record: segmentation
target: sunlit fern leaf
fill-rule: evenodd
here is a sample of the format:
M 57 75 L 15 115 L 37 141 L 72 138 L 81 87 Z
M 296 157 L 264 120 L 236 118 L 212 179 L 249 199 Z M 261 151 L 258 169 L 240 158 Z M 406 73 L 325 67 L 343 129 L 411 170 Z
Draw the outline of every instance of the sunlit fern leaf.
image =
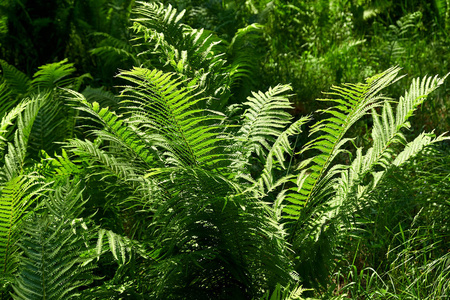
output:
M 21 95 L 25 95 L 28 91 L 31 85 L 31 81 L 25 74 L 18 70 L 13 66 L 2 60 L 0 60 L 0 65 L 2 68 L 2 72 L 1 74 L 4 81 L 9 88 L 15 96 Z
M 65 60 L 58 62 L 45 65 L 39 67 L 39 71 L 34 74 L 32 82 L 32 86 L 36 89 L 52 89 L 55 87 L 66 86 L 70 84 L 74 79 L 68 76 L 72 75 L 75 71 L 74 64 L 68 62 L 67 58 Z
M 400 130 L 409 127 L 408 119 L 412 116 L 417 107 L 425 101 L 428 95 L 436 89 L 443 83 L 447 76 L 443 78 L 425 76 L 421 81 L 420 78 L 413 79 L 409 90 L 400 99 L 397 105 L 395 114 L 389 102 L 385 102 L 382 111 L 381 116 L 377 114 L 375 110 L 372 110 L 372 116 L 374 124 L 372 132 L 373 143 L 373 147 L 369 160 L 366 164 L 370 164 L 369 169 L 378 164 L 388 167 L 392 160 L 392 145 L 406 142 Z
M 154 150 L 151 149 L 152 144 L 146 141 L 129 125 L 127 121 L 118 116 L 107 108 L 101 108 L 97 102 L 89 103 L 83 95 L 74 91 L 68 90 L 68 91 L 72 96 L 72 100 L 77 102 L 78 109 L 87 113 L 90 118 L 102 126 L 104 130 L 96 130 L 95 133 L 102 136 L 104 139 L 112 141 L 127 149 L 132 159 L 138 159 L 140 160 L 149 167 L 152 166 L 152 162 L 154 161 Z
M 63 61 L 41 66 L 39 71 L 35 73 L 33 81 L 27 80 L 28 91 L 21 91 L 32 98 L 31 102 L 36 102 L 39 111 L 30 124 L 33 124 L 28 143 L 28 146 L 34 150 L 31 154 L 35 156 L 42 149 L 50 153 L 56 151 L 59 147 L 55 142 L 63 141 L 72 135 L 74 123 L 74 110 L 68 107 L 60 96 L 61 91 L 51 91 L 56 87 L 65 86 L 71 84 L 75 84 L 78 80 L 82 80 L 84 76 L 76 78 L 69 77 L 75 70 L 74 66 L 65 60 Z M 10 105 L 6 104 L 4 113 L 10 109 Z M 11 74 L 20 79 L 22 75 L 13 73 Z M 6 103 L 14 103 L 16 102 L 6 99 Z
M 149 259 L 155 259 L 156 257 L 153 251 L 147 251 L 144 246 L 137 241 L 130 239 L 127 237 L 119 235 L 109 230 L 101 229 L 98 232 L 98 238 L 96 248 L 97 260 L 103 254 L 109 252 L 113 255 L 115 261 L 120 265 L 124 265 L 129 262 L 132 258 L 133 253 L 139 254 L 142 258 Z
M 336 195 L 331 199 L 330 204 L 332 208 L 322 220 L 330 219 L 339 215 L 342 208 L 347 208 L 351 211 L 354 207 L 358 207 L 361 201 L 368 197 L 385 177 L 390 170 L 396 169 L 434 143 L 450 139 L 443 135 L 436 137 L 432 134 L 422 133 L 411 142 L 407 141 L 401 130 L 409 127 L 408 119 L 412 116 L 417 107 L 425 101 L 428 95 L 440 86 L 448 75 L 443 78 L 425 76 L 422 80 L 418 78 L 413 80 L 409 90 L 400 98 L 394 114 L 394 110 L 389 102 L 385 102 L 380 115 L 372 109 L 373 127 L 372 131 L 373 145 L 363 156 L 361 147 L 357 149 L 356 155 L 348 169 L 341 173 L 341 177 L 336 185 L 337 189 Z M 369 173 L 371 178 L 368 182 Z
M 399 100 L 394 113 L 394 110 L 389 102 L 385 102 L 380 115 L 372 109 L 373 127 L 372 132 L 373 146 L 364 154 L 359 150 L 349 170 L 343 176 L 340 189 L 344 189 L 346 191 L 335 200 L 340 203 L 344 202 L 347 196 L 354 193 L 357 188 L 357 198 L 361 198 L 361 196 L 374 189 L 386 170 L 394 166 L 399 166 L 428 146 L 432 144 L 447 139 L 443 136 L 433 139 L 431 134 L 421 134 L 413 142 L 407 142 L 401 131 L 404 128 L 409 128 L 409 124 L 408 120 L 413 114 L 417 107 L 425 101 L 428 95 L 442 85 L 448 75 L 442 78 L 425 76 L 422 80 L 419 78 L 413 80 L 409 89 Z M 358 186 L 366 175 L 374 171 L 376 166 L 383 168 L 377 172 L 373 173 L 374 181 L 370 186 Z M 403 151 L 399 152 L 398 149 L 399 145 L 404 145 Z M 346 195 L 343 199 L 342 195 Z
M 248 107 L 244 114 L 244 118 L 241 127 L 234 138 L 236 141 L 233 147 L 233 152 L 235 149 L 235 168 L 241 168 L 247 164 L 252 154 L 256 154 L 261 157 L 265 157 L 271 149 L 273 144 L 283 131 L 286 125 L 288 124 L 291 117 L 285 110 L 292 108 L 286 93 L 292 89 L 289 85 L 279 85 L 264 92 L 252 92 L 252 96 L 248 98 L 244 104 Z
M 277 187 L 289 181 L 290 176 L 283 176 L 281 179 L 275 180 L 275 175 L 273 174 L 273 170 L 277 165 L 286 171 L 286 175 L 290 172 L 286 170 L 285 161 L 285 155 L 293 156 L 293 148 L 289 139 L 289 137 L 301 134 L 301 126 L 310 121 L 310 117 L 303 117 L 292 124 L 284 131 L 279 135 L 277 139 L 273 144 L 268 154 L 267 155 L 264 167 L 258 180 L 259 189 L 263 193 L 269 192 L 273 190 Z M 287 167 L 290 168 L 291 164 Z
M 162 3 L 138 1 L 133 11 L 134 16 L 133 21 L 137 22 L 132 26 L 135 31 L 144 33 L 145 40 L 150 41 L 156 40 L 156 48 L 167 39 L 168 44 L 175 44 L 176 42 L 174 36 L 169 34 L 165 38 L 162 32 L 171 33 L 178 31 L 182 28 L 180 21 L 183 18 L 185 11 L 179 12 L 169 4 L 166 8 Z M 139 26 L 139 24 L 144 24 L 151 25 L 153 29 L 146 28 L 145 26 Z
M 40 188 L 41 184 L 37 175 L 19 175 L 6 182 L 0 183 L 1 192 L 0 193 L 0 260 L 1 274 L 6 277 L 11 276 L 16 269 L 20 260 L 17 254 L 18 248 L 17 243 L 20 237 L 19 226 L 28 208 L 34 201 L 41 190 Z
M 151 135 L 160 136 L 159 141 L 166 141 L 166 145 L 160 142 L 158 146 L 163 147 L 167 163 L 172 164 L 189 166 L 213 164 L 221 158 L 217 151 L 220 142 L 218 126 L 214 124 L 223 118 L 221 115 L 206 111 L 197 108 L 197 104 L 205 100 L 195 95 L 195 87 L 183 87 L 181 81 L 172 74 L 159 71 L 140 68 L 134 68 L 133 70 L 120 72 L 119 77 L 128 81 L 133 85 L 127 86 L 121 95 L 127 99 L 122 102 L 131 113 L 130 118 L 135 126 L 141 131 Z
M 229 71 L 224 66 L 226 62 L 225 57 L 225 49 L 220 48 L 222 41 L 212 33 L 202 29 L 198 29 L 184 28 L 185 36 L 182 46 L 180 44 L 181 52 L 178 50 L 173 52 L 173 61 L 170 63 L 177 66 L 177 71 L 189 78 L 197 79 L 198 88 L 206 90 L 204 94 L 213 98 L 209 103 L 208 108 L 222 110 L 229 96 L 229 87 L 232 81 Z M 182 72 L 178 71 L 182 68 Z
M 10 110 L 7 114 L 3 116 L 1 121 L 0 124 L 0 153 L 2 153 L 6 146 L 8 141 L 10 140 L 10 133 L 8 129 L 9 127 L 13 125 L 12 121 L 14 121 L 21 112 L 26 108 L 27 102 L 28 101 L 23 101 Z
M 393 165 L 398 167 L 402 165 L 411 158 L 418 154 L 427 147 L 435 143 L 441 142 L 446 140 L 450 140 L 450 137 L 442 135 L 436 137 L 432 134 L 423 133 L 418 136 L 410 143 L 406 144 L 405 148 L 398 154 L 392 162 L 392 166 Z
M 65 183 L 65 179 L 73 177 L 78 176 L 83 172 L 81 165 L 75 163 L 69 158 L 68 154 L 65 149 L 61 149 L 61 155 L 55 155 L 52 157 L 48 155 L 45 151 L 41 151 L 41 158 L 40 164 L 37 165 L 37 171 L 43 178 L 57 182 Z
M 8 150 L 4 158 L 4 164 L 0 171 L 0 180 L 7 181 L 21 174 L 27 163 L 26 157 L 29 139 L 33 124 L 39 111 L 41 104 L 38 98 L 36 99 L 27 100 L 26 107 L 22 112 L 18 114 L 16 122 L 17 128 L 13 136 L 13 141 L 8 143 Z
M 343 84 L 341 87 L 333 86 L 329 95 L 338 97 L 322 100 L 333 102 L 337 105 L 322 111 L 331 116 L 313 125 L 309 135 L 314 134 L 318 136 L 304 146 L 301 152 L 312 150 L 320 152 L 316 156 L 307 162 L 302 164 L 300 170 L 298 178 L 294 181 L 298 187 L 294 189 L 286 196 L 286 201 L 291 203 L 285 206 L 286 218 L 298 219 L 301 210 L 310 202 L 317 203 L 333 192 L 333 185 L 331 181 L 334 177 L 340 173 L 341 169 L 337 166 L 330 168 L 333 161 L 337 155 L 343 151 L 342 147 L 349 139 L 344 138 L 345 134 L 354 123 L 369 112 L 373 108 L 378 106 L 387 99 L 379 94 L 382 89 L 400 79 L 397 75 L 400 69 L 396 67 L 388 69 L 384 72 L 366 80 L 365 84 Z M 294 236 L 298 226 L 294 227 Z
M 32 128 L 31 132 L 26 134 L 28 140 L 27 145 L 35 151 L 30 151 L 31 156 L 37 156 L 40 150 L 44 150 L 50 153 L 60 149 L 56 142 L 60 142 L 72 136 L 74 127 L 74 115 L 76 111 L 66 105 L 59 90 L 54 90 L 55 87 L 79 85 L 80 83 L 87 75 L 83 75 L 75 78 L 69 76 L 76 70 L 72 64 L 65 60 L 60 62 L 48 64 L 40 67 L 38 72 L 35 73 L 33 80 L 25 79 L 25 75 L 18 72 L 11 71 L 13 67 L 3 64 L 3 68 L 8 71 L 9 75 L 3 78 L 1 86 L 6 88 L 6 94 L 0 115 L 4 116 L 18 100 L 10 99 L 16 92 L 13 91 L 15 86 L 23 86 L 20 91 L 21 95 L 30 97 L 39 113 L 31 119 Z M 10 88 L 8 82 L 14 82 L 14 80 L 19 81 Z M 3 88 L 0 94 L 5 92 Z M 7 140 L 11 140 L 10 136 Z

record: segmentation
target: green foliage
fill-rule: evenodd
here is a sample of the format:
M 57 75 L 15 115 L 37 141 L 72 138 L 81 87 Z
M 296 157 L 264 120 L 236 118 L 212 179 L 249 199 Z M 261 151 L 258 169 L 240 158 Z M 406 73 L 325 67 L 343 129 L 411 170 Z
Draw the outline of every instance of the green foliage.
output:
M 0 7 L 7 14 L 0 21 L 0 68 L 0 236 L 1 298 L 28 299 L 149 299 L 346 299 L 435 299 L 449 294 L 448 243 L 448 139 L 445 121 L 438 128 L 427 122 L 425 131 L 418 122 L 432 107 L 438 109 L 434 116 L 440 118 L 446 107 L 446 77 L 422 76 L 423 69 L 436 74 L 448 71 L 446 59 L 435 55 L 446 46 L 449 1 L 433 1 L 431 6 L 420 0 L 392 3 L 388 1 L 196 1 L 138 2 L 122 0 L 108 1 L 54 1 L 46 13 L 36 14 L 42 3 L 9 1 Z M 58 23 L 58 36 L 65 36 L 50 52 L 46 46 L 35 50 L 24 60 L 25 51 L 36 46 L 45 30 Z M 404 84 L 395 63 L 401 63 L 414 78 Z M 318 105 L 309 102 L 319 90 L 326 90 Z M 6 45 L 14 33 L 23 40 Z
M 14 291 L 13 299 L 61 299 L 79 297 L 78 287 L 87 285 L 93 278 L 90 272 L 91 266 L 85 263 L 88 258 L 86 254 L 86 244 L 89 240 L 89 230 L 83 219 L 76 219 L 82 204 L 81 195 L 77 188 L 58 187 L 47 197 L 47 211 L 41 214 L 36 213 L 28 217 L 22 227 L 22 237 L 20 243 L 23 254 L 18 274 L 13 287 Z
M 219 297 L 232 294 L 239 298 L 258 294 L 271 282 L 268 278 L 287 281 L 290 275 L 283 243 L 283 233 L 272 220 L 265 204 L 252 197 L 242 195 L 238 183 L 230 181 L 222 175 L 235 176 L 229 164 L 230 160 L 225 147 L 238 147 L 223 137 L 223 128 L 214 124 L 225 121 L 222 115 L 196 109 L 197 103 L 206 99 L 196 98 L 194 87 L 186 88 L 182 86 L 183 82 L 165 73 L 136 68 L 120 75 L 134 85 L 124 87 L 122 107 L 125 116 L 118 116 L 95 103 L 91 104 L 80 94 L 72 93 L 82 105 L 80 109 L 91 114 L 104 126 L 104 130 L 93 130 L 98 142 L 74 140 L 69 144 L 75 154 L 98 165 L 97 174 L 101 174 L 101 181 L 111 178 L 116 178 L 131 187 L 135 192 L 126 199 L 118 199 L 120 205 L 142 207 L 141 211 L 151 215 L 151 237 L 139 228 L 133 235 L 150 240 L 161 253 L 158 264 L 151 267 L 152 272 L 146 276 L 146 280 L 151 280 L 155 295 L 176 299 L 180 294 L 201 294 Z M 269 108 L 280 109 L 279 113 L 271 114 L 263 113 L 253 116 L 251 120 L 261 127 L 243 131 L 239 144 L 242 151 L 252 153 L 260 141 L 268 148 L 274 139 L 264 142 L 265 135 L 273 136 L 286 121 L 270 124 L 274 120 L 287 118 L 280 110 L 288 104 L 287 99 L 276 95 L 285 91 L 288 87 L 278 87 L 264 96 Z M 195 277 L 200 287 L 189 288 L 189 282 Z M 232 230 L 227 225 L 232 219 L 235 224 Z M 251 101 L 257 103 L 260 96 L 256 95 Z M 249 140 L 248 136 L 261 138 Z M 263 272 L 267 278 L 259 277 Z M 184 275 L 188 269 L 191 275 Z M 259 234 L 252 233 L 256 229 Z
M 2 122 L 2 138 L 4 154 L 1 162 L 0 177 L 1 193 L 0 197 L 1 211 L 0 227 L 1 227 L 0 245 L 3 292 L 9 285 L 13 281 L 13 277 L 20 257 L 17 244 L 20 236 L 19 227 L 23 217 L 28 213 L 28 210 L 42 190 L 43 185 L 39 177 L 29 169 L 28 161 L 26 157 L 31 128 L 39 110 L 39 104 L 37 99 L 29 101 L 26 101 L 16 107 L 3 117 Z M 13 142 L 8 142 L 6 138 L 7 128 L 16 117 L 17 119 L 17 129 L 14 134 Z

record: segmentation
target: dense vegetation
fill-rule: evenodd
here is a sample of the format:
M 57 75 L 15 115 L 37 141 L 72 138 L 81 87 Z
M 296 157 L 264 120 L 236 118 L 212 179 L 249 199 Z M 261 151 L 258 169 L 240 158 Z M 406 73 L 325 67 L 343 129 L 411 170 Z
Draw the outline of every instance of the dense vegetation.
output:
M 0 232 L 1 299 L 443 299 L 450 294 L 450 197 L 449 79 L 450 1 L 425 1 L 341 0 L 297 1 L 238 0 L 212 1 L 51 0 L 47 1 L 0 0 Z

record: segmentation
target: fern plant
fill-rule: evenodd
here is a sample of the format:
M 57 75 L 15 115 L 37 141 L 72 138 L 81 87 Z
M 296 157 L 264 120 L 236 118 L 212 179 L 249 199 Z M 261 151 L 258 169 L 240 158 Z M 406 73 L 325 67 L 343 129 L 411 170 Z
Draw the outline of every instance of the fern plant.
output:
M 276 287 L 255 274 L 261 273 L 281 279 L 284 285 L 296 280 L 294 268 L 306 284 L 317 282 L 318 268 L 327 273 L 327 259 L 316 255 L 325 245 L 333 258 L 334 243 L 326 238 L 333 235 L 336 243 L 340 238 L 336 231 L 343 227 L 352 207 L 373 191 L 392 168 L 399 166 L 426 147 L 445 138 L 433 138 L 427 133 L 408 143 L 401 133 L 412 113 L 445 79 L 425 77 L 414 81 L 409 91 L 399 101 L 394 115 L 391 99 L 380 94 L 381 90 L 400 79 L 399 68 L 392 68 L 360 84 L 333 87 L 335 99 L 324 99 L 338 104 L 323 112 L 331 115 L 312 126 L 309 134 L 315 137 L 297 153 L 311 157 L 304 160 L 295 168 L 291 159 L 286 167 L 287 157 L 294 154 L 291 137 L 300 134 L 301 128 L 310 118 L 302 118 L 285 129 L 291 117 L 283 111 L 290 107 L 287 96 L 288 86 L 278 86 L 265 93 L 254 93 L 244 105 L 248 107 L 239 126 L 226 126 L 232 121 L 217 113 L 196 108 L 198 102 L 205 101 L 196 93 L 195 86 L 185 84 L 174 75 L 142 68 L 121 72 L 119 76 L 132 84 L 125 86 L 118 114 L 85 99 L 82 94 L 72 92 L 73 100 L 79 103 L 79 109 L 91 115 L 104 129 L 92 129 L 95 141 L 72 140 L 68 145 L 69 150 L 95 169 L 96 179 L 105 184 L 125 184 L 128 195 L 123 199 L 112 197 L 121 206 L 137 209 L 129 221 L 136 222 L 132 234 L 138 241 L 150 244 L 164 255 L 148 268 L 152 270 L 145 278 L 154 289 L 152 294 L 176 298 L 180 293 L 210 295 L 220 298 L 227 292 L 238 298 L 259 295 Z M 350 164 L 336 163 L 336 159 L 344 156 L 352 139 L 344 136 L 358 119 L 371 114 L 374 120 L 373 139 L 375 145 L 364 153 L 358 148 Z M 184 275 L 188 269 L 195 275 L 197 284 L 188 284 L 193 277 Z M 141 231 L 142 225 L 150 227 L 151 236 Z M 266 258 L 264 262 L 258 258 L 263 248 Z M 228 233 L 228 225 L 240 234 Z M 261 168 L 253 168 L 259 162 Z M 312 264 L 318 265 L 308 271 Z M 199 263 L 202 267 L 195 271 Z
M 236 163 L 231 164 L 231 154 L 224 148 L 237 149 L 247 154 L 241 168 L 249 168 L 247 161 L 251 153 L 266 154 L 281 126 L 287 123 L 288 116 L 280 110 L 288 106 L 287 98 L 281 95 L 289 88 L 280 86 L 266 93 L 255 94 L 251 101 L 267 102 L 268 106 L 263 109 L 264 103 L 256 104 L 265 112 L 254 116 L 242 130 L 242 138 L 236 142 L 228 137 L 223 114 L 197 109 L 197 104 L 205 99 L 200 97 L 195 86 L 183 87 L 183 81 L 174 75 L 142 68 L 122 72 L 119 76 L 130 82 L 131 86 L 125 86 L 119 115 L 95 103 L 89 103 L 81 94 L 72 92 L 74 101 L 78 101 L 80 110 L 90 114 L 104 129 L 92 129 L 96 142 L 72 140 L 67 145 L 72 153 L 95 168 L 94 174 L 99 174 L 104 184 L 114 180 L 129 187 L 125 198 L 110 199 L 131 212 L 136 227 L 129 233 L 139 241 L 151 245 L 161 253 L 157 263 L 147 269 L 152 271 L 143 278 L 151 283 L 152 290 L 146 291 L 158 297 L 176 298 L 182 295 L 202 295 L 222 298 L 226 295 L 235 295 L 238 299 L 261 294 L 273 285 L 275 279 L 286 283 L 292 280 L 283 230 L 276 223 L 266 204 L 253 196 L 235 175 Z M 273 119 L 279 123 L 270 130 L 265 125 Z M 285 147 L 285 139 L 280 139 L 277 154 Z M 270 108 L 280 112 L 271 115 Z M 151 233 L 145 232 L 142 228 L 149 228 Z M 251 123 L 260 124 L 253 129 Z M 184 275 L 189 269 L 191 275 Z M 235 224 L 229 228 L 229 222 Z M 195 278 L 196 284 L 190 283 Z
M 345 232 L 344 228 L 358 225 L 356 224 L 340 223 L 351 216 L 353 207 L 358 207 L 363 199 L 377 189 L 378 184 L 384 180 L 387 173 L 400 166 L 428 146 L 449 138 L 443 136 L 433 137 L 433 133 L 423 133 L 410 142 L 406 142 L 406 138 L 402 133 L 402 129 L 409 126 L 408 120 L 418 106 L 424 101 L 427 96 L 444 82 L 445 78 L 429 77 L 414 80 L 409 90 L 398 101 L 395 114 L 391 104 L 393 100 L 379 94 L 380 90 L 398 79 L 399 68 L 392 68 L 381 74 L 368 80 L 366 84 L 348 85 L 341 87 L 334 87 L 331 94 L 340 98 L 330 100 L 338 104 L 324 112 L 332 116 L 313 125 L 310 134 L 321 134 L 304 146 L 300 153 L 312 150 L 318 151 L 312 157 L 300 163 L 297 179 L 291 181 L 297 185 L 287 193 L 285 211 L 287 219 L 295 219 L 289 230 L 291 240 L 294 244 L 294 249 L 307 249 L 310 243 L 321 245 L 321 239 L 330 239 L 331 234 L 337 243 L 339 239 L 338 231 Z M 362 148 L 357 149 L 354 157 L 348 165 L 332 163 L 335 159 L 347 151 L 344 145 L 352 140 L 343 135 L 356 120 L 371 112 L 374 123 L 372 134 L 373 146 L 364 153 Z M 309 264 L 317 264 L 316 269 L 320 268 L 320 261 L 325 257 L 323 249 L 322 256 L 304 263 Z M 301 262 L 298 266 L 308 268 Z M 308 254 L 313 257 L 313 252 L 317 249 Z M 376 111 L 381 109 L 381 115 Z M 330 255 L 333 250 L 329 247 Z
M 18 241 L 21 236 L 19 229 L 23 218 L 35 204 L 40 195 L 45 189 L 45 179 L 39 174 L 33 160 L 38 158 L 40 150 L 53 151 L 60 147 L 53 142 L 68 134 L 68 126 L 64 127 L 66 121 L 71 122 L 70 118 L 63 120 L 61 116 L 63 112 L 63 104 L 57 101 L 57 93 L 53 90 L 59 85 L 67 85 L 75 80 L 66 77 L 74 71 L 73 65 L 65 61 L 41 67 L 32 80 L 2 60 L 1 65 L 3 70 L 2 83 L 3 104 L 0 137 L 0 147 L 2 155 L 0 160 L 1 168 L 0 175 L 1 195 L 0 200 L 2 209 L 1 224 L 2 232 L 0 245 L 3 287 L 2 294 L 7 291 L 17 269 L 20 252 L 18 246 Z

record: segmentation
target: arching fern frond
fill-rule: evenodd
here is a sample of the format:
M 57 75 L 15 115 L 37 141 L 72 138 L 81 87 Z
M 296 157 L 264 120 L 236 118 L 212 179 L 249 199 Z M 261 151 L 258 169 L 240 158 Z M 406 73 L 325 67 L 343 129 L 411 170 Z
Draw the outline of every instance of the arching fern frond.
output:
M 366 163 L 370 164 L 369 170 L 376 164 L 382 165 L 384 167 L 388 167 L 392 160 L 392 145 L 404 142 L 406 140 L 400 130 L 403 128 L 409 128 L 408 120 L 413 114 L 417 107 L 425 101 L 428 95 L 436 89 L 443 83 L 447 76 L 443 78 L 425 76 L 421 81 L 420 78 L 413 79 L 409 90 L 400 99 L 397 105 L 395 114 L 389 102 L 385 102 L 382 111 L 381 116 L 377 114 L 375 110 L 372 110 L 373 125 L 372 137 L 374 142 L 371 154 Z
M 17 129 L 14 133 L 13 143 L 8 143 L 8 151 L 2 161 L 4 163 L 0 171 L 0 181 L 7 181 L 21 174 L 25 168 L 27 151 L 29 144 L 30 135 L 36 118 L 39 112 L 42 102 L 39 96 L 37 97 L 26 101 L 26 106 L 24 110 L 17 115 L 16 126 L 17 124 Z
M 330 101 L 336 103 L 335 107 L 322 111 L 332 116 L 314 124 L 309 135 L 316 134 L 319 136 L 304 146 L 301 152 L 312 150 L 317 151 L 320 153 L 310 160 L 303 163 L 300 167 L 300 172 L 295 182 L 299 187 L 293 188 L 286 198 L 286 200 L 292 203 L 285 207 L 286 217 L 296 219 L 298 219 L 301 210 L 310 202 L 320 202 L 322 198 L 332 192 L 333 188 L 331 181 L 335 175 L 339 174 L 340 168 L 336 166 L 330 169 L 331 164 L 336 156 L 342 152 L 342 146 L 349 140 L 344 138 L 345 134 L 354 123 L 369 112 L 373 108 L 379 106 L 382 101 L 388 100 L 379 94 L 382 89 L 398 80 L 397 75 L 400 69 L 396 67 L 387 70 L 380 74 L 366 80 L 366 84 L 345 84 L 341 87 L 333 86 L 330 95 L 338 97 L 333 99 L 324 99 L 324 101 Z
M 394 167 L 399 167 L 408 160 L 416 155 L 426 147 L 434 143 L 442 141 L 449 138 L 442 135 L 434 139 L 432 134 L 422 134 L 418 136 L 412 141 L 408 143 L 401 131 L 404 128 L 409 128 L 409 124 L 408 120 L 413 114 L 417 107 L 425 101 L 428 95 L 440 86 L 444 81 L 448 75 L 442 78 L 425 76 L 422 80 L 419 78 L 413 80 L 409 89 L 399 100 L 394 114 L 394 110 L 389 102 L 385 102 L 380 115 L 374 110 L 372 110 L 373 125 L 372 133 L 373 145 L 363 156 L 362 149 L 358 149 L 356 156 L 349 169 L 343 173 L 339 182 L 338 194 L 333 201 L 337 211 L 341 205 L 347 201 L 352 200 L 348 198 L 353 195 L 353 200 L 357 202 L 362 198 L 375 189 L 379 181 L 382 180 L 388 170 Z M 373 179 L 369 185 L 363 185 L 362 181 L 371 172 Z M 399 151 L 399 147 L 404 149 Z M 378 166 L 378 170 L 374 169 Z
M 32 85 L 34 89 L 52 89 L 56 87 L 66 86 L 73 82 L 73 78 L 68 77 L 75 72 L 74 63 L 68 63 L 67 58 L 65 60 L 58 62 L 40 66 L 38 71 L 33 75 Z
M 249 163 L 250 157 L 255 154 L 264 159 L 267 152 L 271 150 L 273 144 L 283 131 L 283 130 L 288 123 L 291 117 L 286 111 L 292 107 L 285 92 L 291 91 L 291 87 L 287 85 L 279 85 L 269 89 L 266 93 L 260 92 L 257 93 L 253 92 L 252 97 L 248 97 L 248 101 L 243 104 L 249 107 L 244 114 L 244 119 L 241 127 L 235 136 L 236 142 L 233 148 L 237 150 L 236 161 L 236 167 L 241 168 Z
M 60 146 L 55 142 L 62 142 L 67 138 L 72 137 L 74 112 L 60 102 L 58 95 L 54 95 L 51 93 L 41 93 L 34 97 L 40 104 L 39 111 L 34 121 L 32 129 L 30 133 L 29 147 L 34 150 L 32 155 L 37 155 L 41 149 L 49 153 L 55 152 Z M 60 117 L 64 114 L 64 118 Z
M 107 108 L 101 108 L 97 102 L 89 103 L 83 95 L 74 91 L 68 90 L 68 91 L 72 96 L 72 100 L 76 101 L 78 106 L 77 109 L 87 112 L 89 117 L 86 117 L 101 125 L 104 129 L 100 130 L 95 130 L 96 135 L 100 135 L 103 139 L 112 141 L 123 147 L 126 150 L 133 160 L 138 159 L 148 167 L 155 166 L 151 164 L 154 162 L 154 150 L 151 148 L 152 144 L 143 139 L 128 123 L 119 116 Z
M 258 65 L 262 55 L 255 50 L 255 48 L 259 47 L 263 38 L 263 26 L 259 24 L 252 24 L 240 29 L 239 28 L 228 47 L 228 51 L 231 56 L 229 60 L 230 76 L 232 80 L 233 89 L 239 84 L 243 89 L 251 90 L 251 87 L 255 85 L 256 81 L 255 79 Z
M 159 146 L 164 149 L 163 155 L 166 159 L 168 165 L 192 166 L 213 164 L 221 158 L 217 151 L 220 142 L 218 126 L 214 125 L 217 120 L 221 120 L 224 117 L 197 108 L 197 104 L 205 99 L 196 97 L 194 87 L 182 87 L 182 81 L 170 74 L 155 70 L 151 71 L 143 68 L 134 68 L 133 70 L 121 72 L 119 76 L 133 84 L 132 86 L 126 86 L 122 94 L 127 99 L 123 102 L 131 113 L 130 119 L 139 130 L 151 136 L 155 135 L 159 141 L 165 141 L 166 144 L 159 142 Z
M 155 40 L 156 50 L 160 44 L 166 42 L 169 44 L 176 44 L 177 42 L 173 33 L 183 28 L 180 22 L 184 15 L 185 11 L 179 12 L 169 4 L 166 8 L 162 3 L 138 1 L 136 6 L 133 10 L 135 24 L 133 24 L 134 31 L 145 33 L 144 37 L 146 41 L 151 42 Z M 150 30 L 144 26 L 140 26 L 143 24 L 151 25 L 154 30 Z M 164 32 L 173 34 L 166 34 L 167 37 L 164 36 Z
M 23 101 L 17 105 L 12 109 L 5 115 L 3 116 L 1 121 L 0 124 L 0 153 L 2 153 L 5 148 L 7 143 L 10 139 L 10 134 L 8 128 L 12 125 L 13 125 L 12 121 L 17 118 L 18 115 L 25 109 L 27 105 L 27 101 Z
M 52 157 L 48 155 L 45 151 L 41 151 L 41 159 L 40 164 L 37 165 L 37 172 L 49 181 L 53 181 L 55 184 L 60 183 L 62 186 L 68 178 L 79 178 L 83 173 L 83 169 L 81 165 L 74 162 L 69 158 L 68 154 L 65 149 L 61 149 L 61 155 L 55 155 Z
M 91 164 L 95 162 L 99 163 L 100 168 L 95 168 L 95 166 L 91 165 L 92 172 L 91 175 L 101 175 L 103 179 L 109 176 L 113 176 L 122 181 L 129 181 L 134 179 L 140 174 L 135 171 L 141 171 L 134 167 L 130 160 L 125 160 L 123 155 L 117 157 L 99 148 L 98 143 L 93 143 L 88 140 L 84 141 L 76 139 L 67 143 L 67 147 L 71 148 L 71 152 L 80 157 L 80 159 Z M 128 184 L 132 184 L 132 182 L 128 182 Z
M 292 124 L 284 131 L 279 135 L 277 139 L 273 144 L 267 156 L 264 167 L 258 180 L 258 185 L 261 192 L 266 193 L 271 191 L 282 184 L 288 182 L 291 177 L 288 169 L 286 172 L 286 176 L 284 176 L 280 179 L 275 180 L 276 176 L 273 173 L 275 166 L 280 166 L 284 170 L 286 170 L 285 161 L 285 155 L 292 156 L 294 155 L 289 137 L 301 134 L 301 126 L 310 121 L 310 117 L 303 117 Z M 289 164 L 288 168 L 292 166 Z
M 156 255 L 150 251 L 146 251 L 143 245 L 136 241 L 132 240 L 127 237 L 119 235 L 109 230 L 101 229 L 98 232 L 98 238 L 96 248 L 96 252 L 98 257 L 106 252 L 111 252 L 115 260 L 120 265 L 124 265 L 132 259 L 133 253 L 137 253 L 142 257 L 146 259 L 155 259 Z

